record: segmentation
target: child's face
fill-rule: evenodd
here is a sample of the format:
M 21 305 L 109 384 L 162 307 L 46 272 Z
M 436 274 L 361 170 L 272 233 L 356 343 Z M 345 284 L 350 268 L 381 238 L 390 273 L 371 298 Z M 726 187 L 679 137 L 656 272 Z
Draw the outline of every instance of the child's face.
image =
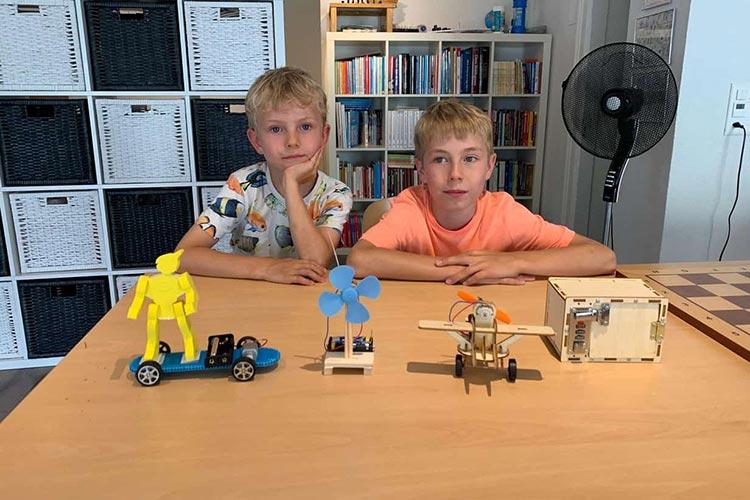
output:
M 445 212 L 473 208 L 485 189 L 486 182 L 490 177 L 495 163 L 496 155 L 489 153 L 485 144 L 479 137 L 470 134 L 462 140 L 451 135 L 443 140 L 432 140 L 425 149 L 421 159 L 416 158 L 416 165 L 422 181 L 426 183 L 432 205 L 433 211 Z
M 308 160 L 312 156 L 327 142 L 330 129 L 328 125 L 323 123 L 320 112 L 313 105 L 304 107 L 292 102 L 279 109 L 265 111 L 259 114 L 255 129 L 248 129 L 248 137 L 255 150 L 264 155 L 267 161 L 269 168 L 280 172 L 292 166 Z

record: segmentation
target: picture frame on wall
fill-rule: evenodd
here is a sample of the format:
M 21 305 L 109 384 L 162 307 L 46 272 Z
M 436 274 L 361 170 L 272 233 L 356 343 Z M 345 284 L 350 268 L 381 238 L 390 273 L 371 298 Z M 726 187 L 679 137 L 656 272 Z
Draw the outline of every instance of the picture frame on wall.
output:
M 648 9 L 659 6 L 666 5 L 670 4 L 672 0 L 643 0 L 643 9 Z
M 675 8 L 640 17 L 636 19 L 635 35 L 635 43 L 643 45 L 651 49 L 661 56 L 669 65 L 671 62 L 671 53 L 674 22 Z

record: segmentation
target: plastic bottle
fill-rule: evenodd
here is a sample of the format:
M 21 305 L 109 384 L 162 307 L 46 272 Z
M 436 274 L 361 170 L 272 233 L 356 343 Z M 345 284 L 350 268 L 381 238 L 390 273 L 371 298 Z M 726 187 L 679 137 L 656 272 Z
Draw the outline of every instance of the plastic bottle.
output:
M 525 15 L 527 4 L 527 0 L 513 0 L 513 17 L 511 27 L 511 33 L 526 33 L 526 28 Z

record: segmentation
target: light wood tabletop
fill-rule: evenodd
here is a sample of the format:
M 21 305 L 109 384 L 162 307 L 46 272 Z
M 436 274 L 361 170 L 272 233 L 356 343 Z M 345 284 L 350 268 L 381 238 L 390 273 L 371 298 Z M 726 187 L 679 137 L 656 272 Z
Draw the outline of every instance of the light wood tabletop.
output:
M 363 300 L 373 317 L 363 330 L 375 338 L 375 368 L 372 377 L 353 372 L 323 376 L 320 368 L 325 322 L 317 310 L 317 296 L 330 286 L 300 287 L 198 277 L 199 307 L 192 320 L 201 348 L 210 334 L 228 332 L 265 338 L 282 352 L 282 362 L 273 372 L 261 373 L 250 383 L 235 382 L 226 374 L 204 377 L 165 378 L 159 387 L 140 387 L 126 368 L 131 358 L 142 353 L 145 342 L 145 318 L 129 322 L 125 317 L 132 293 L 119 303 L 0 425 L 0 497 L 5 498 L 460 498 L 743 498 L 750 484 L 750 364 L 670 314 L 661 364 L 560 364 L 540 338 L 524 338 L 511 348 L 519 366 L 518 381 L 512 385 L 491 370 L 467 369 L 463 380 L 452 377 L 455 342 L 441 332 L 420 331 L 416 326 L 421 319 L 445 320 L 458 289 L 440 284 L 384 282 L 380 300 Z M 506 310 L 518 324 L 543 324 L 546 281 L 538 281 L 519 287 L 484 286 L 470 290 Z M 161 337 L 181 351 L 181 339 L 175 325 L 166 323 Z M 344 330 L 341 316 L 331 322 L 337 335 Z

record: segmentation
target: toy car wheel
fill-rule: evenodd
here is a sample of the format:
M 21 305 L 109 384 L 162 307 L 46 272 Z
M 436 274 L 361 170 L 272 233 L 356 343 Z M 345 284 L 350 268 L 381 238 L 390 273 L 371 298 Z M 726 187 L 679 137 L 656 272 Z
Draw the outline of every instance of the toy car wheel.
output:
M 238 340 L 236 344 L 237 348 L 242 348 L 246 342 L 251 341 L 251 340 L 256 342 L 257 344 L 257 340 L 255 337 L 251 336 L 243 336 Z
M 242 356 L 232 366 L 232 375 L 237 381 L 246 382 L 253 380 L 255 376 L 255 371 L 256 365 L 254 360 L 248 357 Z
M 463 355 L 459 354 L 457 354 L 455 358 L 455 364 L 454 371 L 455 377 L 459 378 L 462 377 L 463 373 L 464 363 Z
M 167 354 L 171 353 L 171 349 L 169 345 L 165 342 L 160 340 L 159 345 L 159 353 L 163 354 Z
M 158 385 L 162 376 L 162 371 L 161 366 L 157 362 L 149 360 L 141 363 L 136 372 L 136 380 L 142 385 L 148 387 Z
M 515 359 L 511 358 L 508 362 L 507 375 L 508 381 L 512 383 L 516 381 L 517 375 L 517 363 Z

